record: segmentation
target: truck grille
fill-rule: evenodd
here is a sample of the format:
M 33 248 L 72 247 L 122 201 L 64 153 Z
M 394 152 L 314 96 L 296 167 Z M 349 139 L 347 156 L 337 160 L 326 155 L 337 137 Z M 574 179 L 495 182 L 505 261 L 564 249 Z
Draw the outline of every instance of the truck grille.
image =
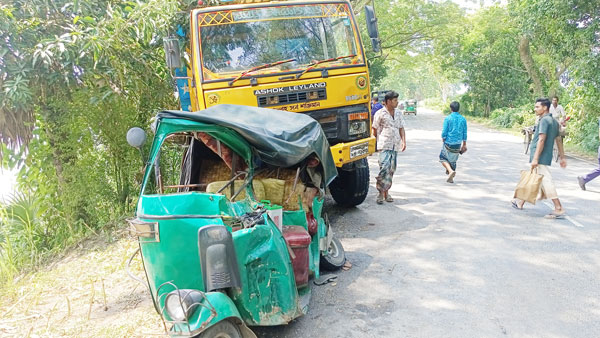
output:
M 291 104 L 296 103 L 313 101 L 326 99 L 326 89 L 323 88 L 321 89 L 304 91 L 300 92 L 287 93 L 275 95 L 263 95 L 257 97 L 259 107 L 276 106 L 276 105 Z M 269 104 L 269 98 L 278 97 L 278 103 Z M 316 92 L 317 95 L 309 99 L 309 92 Z

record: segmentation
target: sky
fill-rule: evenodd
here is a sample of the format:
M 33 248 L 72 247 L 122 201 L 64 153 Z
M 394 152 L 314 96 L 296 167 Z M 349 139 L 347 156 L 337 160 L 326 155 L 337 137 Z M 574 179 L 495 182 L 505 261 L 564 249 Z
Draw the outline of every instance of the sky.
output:
M 472 11 L 476 11 L 478 9 L 482 7 L 489 6 L 495 4 L 506 4 L 508 0 L 453 0 L 451 1 L 466 9 L 470 12 Z M 442 0 L 438 0 L 436 1 L 440 1 Z
M 16 178 L 15 177 L 16 172 L 3 169 L 0 169 L 0 202 L 4 201 L 8 196 L 14 192 Z

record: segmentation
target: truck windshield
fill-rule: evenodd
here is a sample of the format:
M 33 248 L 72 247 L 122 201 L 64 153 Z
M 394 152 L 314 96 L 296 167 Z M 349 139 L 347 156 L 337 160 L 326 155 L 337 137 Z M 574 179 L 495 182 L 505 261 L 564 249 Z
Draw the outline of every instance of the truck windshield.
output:
M 295 59 L 295 61 L 282 64 L 251 73 L 254 75 L 259 74 L 304 71 L 306 67 L 315 61 L 353 55 L 351 58 L 344 58 L 323 64 L 318 67 L 342 67 L 352 64 L 364 64 L 364 59 L 359 48 L 348 6 L 341 4 L 316 4 L 314 5 L 304 5 L 252 8 L 221 12 L 200 13 L 198 18 L 204 80 L 232 78 L 251 68 L 285 59 Z

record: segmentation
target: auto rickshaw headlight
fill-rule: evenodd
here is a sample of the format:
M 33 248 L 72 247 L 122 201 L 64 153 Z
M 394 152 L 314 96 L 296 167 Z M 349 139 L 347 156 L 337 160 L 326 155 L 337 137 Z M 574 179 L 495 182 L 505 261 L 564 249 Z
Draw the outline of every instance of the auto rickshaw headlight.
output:
M 170 292 L 166 297 L 165 302 L 165 308 L 168 316 L 171 320 L 180 321 L 184 321 L 190 318 L 190 317 L 201 302 L 204 296 L 202 292 L 190 289 L 181 289 Z

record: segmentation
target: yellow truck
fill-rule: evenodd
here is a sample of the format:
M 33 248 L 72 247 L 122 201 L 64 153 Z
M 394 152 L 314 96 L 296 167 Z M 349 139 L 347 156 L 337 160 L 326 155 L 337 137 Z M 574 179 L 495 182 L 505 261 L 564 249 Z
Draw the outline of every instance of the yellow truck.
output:
M 220 104 L 238 104 L 276 109 L 307 114 L 319 121 L 328 139 L 339 174 L 329 187 L 332 196 L 339 205 L 353 206 L 362 203 L 368 193 L 369 173 L 366 157 L 375 151 L 375 138 L 371 135 L 370 120 L 370 95 L 369 74 L 364 50 L 350 3 L 342 0 L 245 2 L 240 0 L 213 6 L 199 6 L 190 11 L 189 30 L 186 34 L 186 62 L 184 66 L 179 63 L 178 44 L 166 40 L 167 62 L 175 72 L 182 109 L 196 111 Z

